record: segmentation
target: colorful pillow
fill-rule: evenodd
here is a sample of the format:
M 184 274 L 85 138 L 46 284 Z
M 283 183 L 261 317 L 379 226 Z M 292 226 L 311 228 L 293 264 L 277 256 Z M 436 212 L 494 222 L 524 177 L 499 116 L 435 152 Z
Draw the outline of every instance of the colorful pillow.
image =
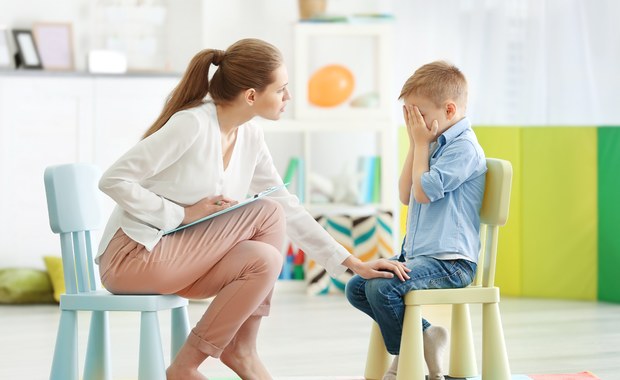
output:
M 44 256 L 44 260 L 48 273 L 50 279 L 53 287 L 53 297 L 56 302 L 60 302 L 60 296 L 66 292 L 64 278 L 64 273 L 62 263 L 62 258 L 58 256 Z
M 356 257 L 365 262 L 380 258 L 389 258 L 394 256 L 394 251 L 392 245 L 392 233 L 393 217 L 390 211 L 378 210 L 367 215 L 358 215 L 354 216 L 342 214 L 319 215 L 314 217 L 318 223 L 341 245 Z M 336 278 L 330 277 L 326 270 L 311 260 L 308 260 L 306 278 L 307 286 L 307 293 L 311 295 L 320 295 L 335 292 L 344 292 L 346 284 L 354 274 L 348 270 Z
M 21 304 L 44 303 L 53 303 L 53 291 L 50 279 L 46 272 L 41 270 L 25 268 L 7 268 L 5 269 L 0 269 L 0 303 L 5 304 Z

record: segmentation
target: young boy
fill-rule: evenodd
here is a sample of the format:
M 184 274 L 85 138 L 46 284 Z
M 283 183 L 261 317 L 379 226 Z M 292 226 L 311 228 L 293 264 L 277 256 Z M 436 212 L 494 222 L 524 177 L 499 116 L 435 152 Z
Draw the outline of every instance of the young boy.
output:
M 351 304 L 378 322 L 387 350 L 396 357 L 382 380 L 395 380 L 396 376 L 404 315 L 404 295 L 413 290 L 422 289 L 466 287 L 474 280 L 480 246 L 479 235 L 479 215 L 485 184 L 486 163 L 484 153 L 465 115 L 467 98 L 467 81 L 459 69 L 443 61 L 436 61 L 420 67 L 404 84 L 399 98 L 404 100 L 403 111 L 409 138 L 409 149 L 399 182 L 399 193 L 401 202 L 408 205 L 407 230 L 400 254 L 394 258 L 407 264 L 409 279 L 388 278 L 366 279 L 356 275 L 347 283 L 346 294 Z M 424 355 L 429 371 L 429 380 L 444 380 L 443 353 L 448 341 L 447 330 L 423 320 Z

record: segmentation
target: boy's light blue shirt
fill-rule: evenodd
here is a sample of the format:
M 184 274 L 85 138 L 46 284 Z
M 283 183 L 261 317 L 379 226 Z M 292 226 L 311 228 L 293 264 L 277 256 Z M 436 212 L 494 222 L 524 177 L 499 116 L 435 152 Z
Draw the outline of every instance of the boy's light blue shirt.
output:
M 463 118 L 439 136 L 430 156 L 429 171 L 421 176 L 421 185 L 430 202 L 426 204 L 417 203 L 412 194 L 410 198 L 407 221 L 407 233 L 403 246 L 403 253 L 408 260 L 416 256 L 426 255 L 439 258 L 463 258 L 477 263 L 480 247 L 479 231 L 480 223 L 479 214 L 485 186 L 486 161 L 484 153 L 467 118 Z

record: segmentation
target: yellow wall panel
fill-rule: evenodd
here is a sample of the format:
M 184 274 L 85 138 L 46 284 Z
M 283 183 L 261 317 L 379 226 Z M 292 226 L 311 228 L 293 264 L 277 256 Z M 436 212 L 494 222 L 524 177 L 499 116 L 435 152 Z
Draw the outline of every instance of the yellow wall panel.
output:
M 398 128 L 398 165 L 397 174 L 399 178 L 409 148 L 409 139 L 407 131 L 404 125 Z M 402 204 L 400 211 L 400 240 L 402 241 L 406 233 L 406 227 L 407 213 L 408 207 L 403 205 Z M 398 188 L 397 190 L 396 190 L 398 195 Z
M 533 127 L 522 129 L 522 169 L 523 173 L 522 192 L 522 242 L 523 260 L 522 264 L 523 296 L 554 298 L 595 300 L 597 292 L 597 147 L 596 128 L 589 127 L 579 128 L 568 127 L 564 128 Z
M 511 162 L 513 169 L 513 175 L 509 215 L 506 225 L 499 230 L 499 239 L 496 276 L 496 285 L 500 287 L 502 295 L 522 296 L 522 256 L 521 252 L 522 224 L 521 184 L 522 180 L 521 159 L 521 128 L 513 127 L 497 127 L 485 126 L 473 128 L 485 153 L 486 157 L 505 159 Z

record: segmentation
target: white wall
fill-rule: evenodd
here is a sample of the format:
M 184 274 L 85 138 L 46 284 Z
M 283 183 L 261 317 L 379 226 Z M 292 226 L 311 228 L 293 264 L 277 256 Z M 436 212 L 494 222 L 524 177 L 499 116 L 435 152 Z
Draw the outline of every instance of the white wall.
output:
M 0 0 L 0 25 L 6 26 L 12 29 L 31 29 L 33 22 L 37 21 L 56 22 L 72 22 L 73 26 L 74 42 L 74 49 L 76 60 L 76 67 L 81 68 L 85 67 L 85 55 L 88 48 L 88 23 L 78 21 L 84 20 L 89 18 L 89 8 L 86 0 L 59 0 L 52 2 L 44 0 L 26 0 L 22 1 Z
M 170 0 L 133 1 L 89 0 L 57 0 L 53 1 L 41 0 L 0 0 L 0 26 L 5 26 L 11 29 L 31 29 L 35 22 L 67 22 L 72 23 L 75 64 L 76 70 L 85 70 L 88 50 L 106 48 L 106 43 L 100 36 L 105 32 L 107 36 L 147 35 L 151 34 L 157 37 L 157 52 L 152 61 L 145 63 L 156 70 L 183 71 L 190 58 L 202 45 L 201 26 L 201 14 L 202 0 L 186 0 L 174 2 Z M 156 23 L 139 26 L 132 14 L 141 7 L 148 8 L 149 4 L 162 6 L 166 11 L 161 29 Z M 112 17 L 106 14 L 106 9 L 117 5 L 120 11 L 116 21 L 110 21 Z M 145 62 L 134 62 L 139 66 Z M 148 21 L 148 17 L 144 17 L 144 21 Z
M 396 15 L 394 90 L 396 94 L 407 77 L 420 65 L 436 59 L 445 59 L 453 62 L 465 72 L 470 82 L 470 116 L 478 124 L 539 125 L 585 125 L 620 124 L 615 107 L 620 94 L 620 76 L 615 73 L 620 64 L 620 29 L 616 25 L 620 10 L 620 2 L 613 0 L 437 0 L 328 0 L 328 12 L 338 14 L 390 12 Z M 194 53 L 205 47 L 225 48 L 239 38 L 256 37 L 270 41 L 282 50 L 286 61 L 292 66 L 293 50 L 292 24 L 298 19 L 297 0 L 182 0 L 152 0 L 148 3 L 163 4 L 169 9 L 162 43 L 165 60 L 159 66 L 181 73 Z M 96 4 L 106 3 L 86 0 L 59 0 L 52 2 L 44 0 L 0 0 L 0 24 L 11 28 L 30 27 L 34 21 L 68 21 L 73 23 L 77 68 L 83 70 L 87 51 L 97 45 L 93 32 L 94 9 Z M 395 101 L 394 116 L 400 120 L 400 109 Z M 138 4 L 136 0 L 125 4 Z
M 327 11 L 338 14 L 373 12 L 393 12 L 396 16 L 394 84 L 395 97 L 406 78 L 422 64 L 439 59 L 451 61 L 463 70 L 470 82 L 469 114 L 475 123 L 491 125 L 591 125 L 620 124 L 620 118 L 614 107 L 620 94 L 620 75 L 615 74 L 620 62 L 620 30 L 616 25 L 620 10 L 620 2 L 612 0 L 456 0 L 398 0 L 374 1 L 330 0 Z M 205 46 L 223 48 L 240 38 L 251 36 L 266 39 L 281 48 L 287 62 L 292 63 L 293 44 L 291 23 L 297 20 L 296 1 L 274 0 L 253 1 L 233 0 L 226 1 L 204 0 L 203 34 Z M 394 102 L 394 118 L 401 120 L 399 104 Z

